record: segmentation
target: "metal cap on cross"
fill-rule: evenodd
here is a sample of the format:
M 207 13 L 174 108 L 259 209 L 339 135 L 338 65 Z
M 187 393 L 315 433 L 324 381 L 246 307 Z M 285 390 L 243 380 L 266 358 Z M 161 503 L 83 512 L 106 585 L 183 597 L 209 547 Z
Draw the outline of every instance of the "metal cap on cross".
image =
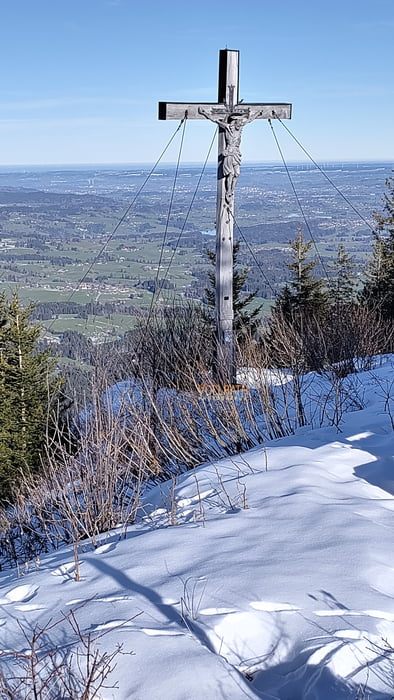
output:
M 239 101 L 239 51 L 226 49 L 219 52 L 218 103 L 181 103 L 159 102 L 159 119 L 207 119 L 217 124 L 219 128 L 218 149 L 216 232 L 215 312 L 216 322 L 216 379 L 223 384 L 236 384 L 233 296 L 233 239 L 234 217 L 234 189 L 240 173 L 241 155 L 240 145 L 243 127 L 256 119 L 291 119 L 291 104 L 244 103 Z

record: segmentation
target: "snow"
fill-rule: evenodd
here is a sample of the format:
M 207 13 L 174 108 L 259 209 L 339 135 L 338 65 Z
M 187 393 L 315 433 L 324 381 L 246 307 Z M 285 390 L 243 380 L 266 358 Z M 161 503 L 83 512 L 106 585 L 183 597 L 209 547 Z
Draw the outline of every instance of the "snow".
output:
M 131 655 L 118 655 L 110 681 L 119 687 L 100 691 L 103 699 L 226 700 L 253 698 L 273 700 L 389 700 L 394 694 L 394 571 L 393 529 L 394 513 L 394 433 L 388 409 L 394 402 L 382 390 L 394 382 L 393 358 L 387 357 L 379 368 L 356 375 L 367 405 L 364 409 L 343 415 L 339 431 L 333 426 L 312 430 L 305 427 L 294 434 L 237 456 L 207 464 L 148 491 L 138 520 L 123 539 L 116 530 L 103 535 L 96 550 L 88 541 L 79 544 L 80 581 L 76 581 L 72 546 L 43 556 L 37 568 L 19 577 L 16 571 L 0 572 L 0 662 L 5 669 L 12 663 L 12 651 L 27 648 L 21 627 L 47 624 L 73 609 L 82 631 L 97 634 L 100 649 L 114 650 L 119 642 Z M 47 633 L 53 646 L 66 649 L 71 642 L 71 632 L 65 621 Z

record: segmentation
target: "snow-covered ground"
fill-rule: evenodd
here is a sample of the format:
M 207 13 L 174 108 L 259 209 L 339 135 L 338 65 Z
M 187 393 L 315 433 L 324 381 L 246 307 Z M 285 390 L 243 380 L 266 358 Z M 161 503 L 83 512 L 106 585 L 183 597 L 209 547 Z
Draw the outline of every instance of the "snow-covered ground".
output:
M 126 540 L 115 531 L 102 536 L 97 550 L 87 543 L 80 543 L 80 581 L 75 580 L 72 547 L 66 547 L 41 559 L 39 567 L 18 576 L 15 570 L 0 573 L 0 663 L 6 669 L 15 650 L 27 649 L 21 627 L 47 624 L 73 609 L 82 632 L 107 633 L 97 639 L 101 649 L 114 650 L 119 642 L 130 655 L 118 655 L 111 679 L 119 687 L 101 691 L 101 698 L 127 700 L 239 700 L 250 698 L 293 700 L 388 700 L 394 696 L 394 608 L 394 433 L 388 409 L 393 411 L 394 377 L 393 359 L 388 357 L 383 367 L 357 376 L 364 384 L 367 408 L 344 416 L 340 428 L 302 429 L 295 434 L 238 456 L 201 467 L 147 493 L 139 522 L 129 528 Z M 52 645 L 66 649 L 74 637 L 66 620 L 47 634 Z

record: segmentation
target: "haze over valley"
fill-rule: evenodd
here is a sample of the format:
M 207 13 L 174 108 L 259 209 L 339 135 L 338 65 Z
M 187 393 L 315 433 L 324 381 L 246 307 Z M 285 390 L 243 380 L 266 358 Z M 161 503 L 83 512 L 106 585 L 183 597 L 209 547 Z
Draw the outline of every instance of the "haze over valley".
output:
M 174 166 L 158 167 L 148 179 L 150 168 L 145 165 L 61 168 L 0 169 L 0 249 L 1 289 L 7 293 L 17 288 L 21 299 L 36 304 L 35 315 L 43 324 L 48 338 L 59 343 L 66 331 L 76 331 L 96 343 L 123 336 L 147 310 L 156 289 L 155 303 L 159 306 L 188 299 L 203 300 L 210 265 L 204 250 L 214 247 L 216 192 L 216 168 L 210 165 L 201 176 L 201 165 L 182 165 L 174 185 Z M 301 226 L 306 240 L 312 235 L 324 266 L 320 273 L 329 275 L 330 264 L 341 242 L 353 257 L 360 275 L 372 245 L 373 212 L 380 209 L 386 178 L 392 173 L 389 163 L 323 163 L 326 178 L 313 164 L 294 164 L 289 167 L 290 179 L 283 166 L 276 164 L 243 164 L 236 195 L 235 238 L 241 240 L 239 262 L 250 267 L 245 292 L 258 289 L 258 301 L 266 310 L 286 279 L 289 243 Z M 121 225 L 116 228 L 130 203 L 131 208 Z M 158 265 L 162 244 L 163 250 L 160 271 Z

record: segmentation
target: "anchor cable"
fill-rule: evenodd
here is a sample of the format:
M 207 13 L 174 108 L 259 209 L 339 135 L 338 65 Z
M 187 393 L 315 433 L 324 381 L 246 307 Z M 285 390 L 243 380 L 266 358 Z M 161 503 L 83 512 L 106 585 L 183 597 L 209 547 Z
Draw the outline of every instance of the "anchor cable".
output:
M 203 176 L 205 172 L 208 161 L 217 135 L 217 129 L 215 129 L 215 132 L 211 141 L 208 151 L 207 155 L 204 162 L 192 197 L 181 229 L 176 240 L 174 249 L 163 278 L 163 283 L 166 279 L 168 274 L 181 238 L 184 231 L 196 198 Z
M 281 118 L 275 115 L 275 119 L 280 122 L 280 123 L 297 144 L 319 171 L 326 179 L 336 191 L 342 198 L 351 208 L 369 229 L 376 235 L 376 230 L 371 224 L 361 213 L 357 208 L 351 201 L 337 186 L 324 170 L 314 159 L 311 155 L 286 125 Z
M 250 253 L 266 284 L 269 288 L 274 298 L 276 293 L 269 279 L 260 264 L 254 252 L 246 238 L 236 219 L 235 220 L 234 213 L 230 212 L 237 230 L 241 237 L 243 241 L 246 245 Z
M 154 282 L 154 287 L 146 321 L 146 330 L 148 327 L 149 323 L 157 297 L 156 292 L 160 293 L 163 282 L 160 286 L 159 282 L 159 278 L 164 252 L 173 205 L 179 171 L 181 157 L 183 149 L 186 123 L 186 116 L 182 121 L 183 127 L 175 171 L 171 192 L 165 227 L 161 246 L 157 270 Z
M 292 189 L 299 208 L 306 227 L 317 254 L 320 264 L 328 281 L 329 276 L 319 251 L 314 237 L 303 207 L 301 201 L 297 192 L 282 150 L 278 140 L 277 136 L 273 127 L 271 119 L 267 119 L 270 127 L 276 144 L 284 166 Z
M 158 166 L 174 139 L 180 129 L 186 118 L 183 118 L 177 127 L 167 144 L 154 164 L 133 198 L 131 202 L 127 207 L 113 228 L 100 249 L 72 291 L 65 301 L 67 303 L 70 301 L 102 255 L 133 207 L 139 196 Z M 49 331 L 51 330 L 56 319 L 53 319 L 47 329 Z

